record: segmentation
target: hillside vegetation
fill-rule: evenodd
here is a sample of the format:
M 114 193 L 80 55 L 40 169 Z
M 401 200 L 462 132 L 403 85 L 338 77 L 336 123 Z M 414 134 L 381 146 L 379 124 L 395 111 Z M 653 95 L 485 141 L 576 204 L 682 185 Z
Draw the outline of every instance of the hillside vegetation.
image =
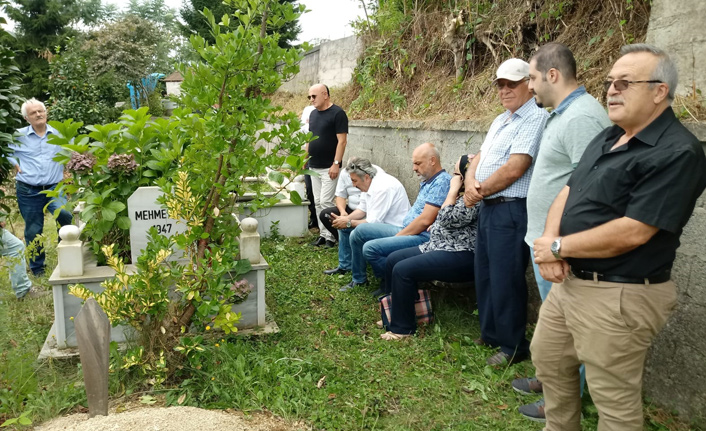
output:
M 489 122 L 502 110 L 491 82 L 498 64 L 509 58 L 517 57 L 528 60 L 536 49 L 544 43 L 552 41 L 564 43 L 572 49 L 577 60 L 579 80 L 596 97 L 603 101 L 602 84 L 622 45 L 645 41 L 651 6 L 651 0 L 494 0 L 379 0 L 368 12 L 368 17 L 356 23 L 358 35 L 363 40 L 365 49 L 356 69 L 353 82 L 334 92 L 333 101 L 344 107 L 352 119 L 412 119 L 442 121 L 471 119 Z M 676 113 L 686 120 L 705 119 L 706 115 L 701 94 L 678 98 L 674 105 Z M 276 102 L 295 112 L 301 110 L 304 94 L 279 93 L 274 96 Z

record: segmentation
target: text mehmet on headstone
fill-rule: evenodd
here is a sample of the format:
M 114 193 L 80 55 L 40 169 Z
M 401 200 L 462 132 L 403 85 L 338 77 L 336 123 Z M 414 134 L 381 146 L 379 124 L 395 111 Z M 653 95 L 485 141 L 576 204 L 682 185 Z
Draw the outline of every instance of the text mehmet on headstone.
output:
M 164 194 L 159 187 L 139 187 L 128 199 L 128 211 L 131 222 L 130 233 L 131 252 L 132 262 L 135 263 L 142 250 L 146 248 L 148 240 L 148 232 L 153 226 L 158 233 L 168 237 L 186 230 L 186 226 L 182 223 L 177 223 L 177 220 L 169 218 L 167 210 L 160 205 L 157 200 Z M 172 255 L 172 259 L 180 256 Z

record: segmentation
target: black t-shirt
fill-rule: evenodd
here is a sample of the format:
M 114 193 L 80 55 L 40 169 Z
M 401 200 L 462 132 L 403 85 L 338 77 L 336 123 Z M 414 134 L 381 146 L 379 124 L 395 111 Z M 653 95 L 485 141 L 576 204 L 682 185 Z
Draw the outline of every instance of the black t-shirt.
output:
M 706 187 L 706 158 L 699 140 L 677 120 L 671 108 L 667 108 L 659 117 L 625 144 L 611 151 L 612 147 L 625 132 L 619 126 L 612 126 L 599 133 L 588 146 L 577 167 L 567 183 L 570 191 L 561 220 L 560 231 L 561 236 L 584 231 L 625 216 L 658 228 L 658 232 L 646 243 L 631 251 L 611 258 L 600 259 L 568 258 L 568 262 L 576 269 L 626 277 L 650 277 L 671 269 L 679 243 L 679 238 L 692 213 L 697 199 Z
M 311 112 L 309 120 L 309 129 L 315 138 L 309 144 L 308 150 L 310 156 L 309 167 L 314 168 L 329 168 L 333 164 L 337 146 L 338 145 L 337 134 L 348 133 L 348 119 L 346 114 L 343 109 L 334 104 L 329 108 L 323 111 L 315 110 Z

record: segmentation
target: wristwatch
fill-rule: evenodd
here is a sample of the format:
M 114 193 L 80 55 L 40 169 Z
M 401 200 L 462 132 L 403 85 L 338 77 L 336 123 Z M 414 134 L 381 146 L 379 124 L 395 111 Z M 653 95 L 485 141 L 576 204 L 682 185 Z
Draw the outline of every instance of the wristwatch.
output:
M 558 260 L 562 260 L 562 256 L 561 258 L 560 253 L 561 243 L 562 237 L 557 237 L 553 242 L 550 247 L 550 250 L 555 258 Z
M 351 228 L 352 225 L 351 220 L 348 220 L 346 224 L 346 228 Z
M 334 160 L 334 164 L 337 165 L 341 164 L 340 163 L 338 160 Z

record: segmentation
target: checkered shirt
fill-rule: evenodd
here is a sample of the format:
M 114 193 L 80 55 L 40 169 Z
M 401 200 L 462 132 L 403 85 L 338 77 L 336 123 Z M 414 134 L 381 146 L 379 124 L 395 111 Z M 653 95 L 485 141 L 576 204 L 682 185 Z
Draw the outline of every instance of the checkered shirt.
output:
M 544 126 L 549 115 L 546 110 L 537 106 L 535 100 L 532 98 L 512 114 L 508 109 L 493 121 L 481 149 L 481 158 L 476 170 L 475 178 L 481 183 L 486 180 L 497 170 L 508 161 L 511 154 L 529 154 L 533 159 L 533 163 L 521 177 L 507 188 L 486 198 L 506 197 L 525 198 L 529 187 L 530 181 Z

